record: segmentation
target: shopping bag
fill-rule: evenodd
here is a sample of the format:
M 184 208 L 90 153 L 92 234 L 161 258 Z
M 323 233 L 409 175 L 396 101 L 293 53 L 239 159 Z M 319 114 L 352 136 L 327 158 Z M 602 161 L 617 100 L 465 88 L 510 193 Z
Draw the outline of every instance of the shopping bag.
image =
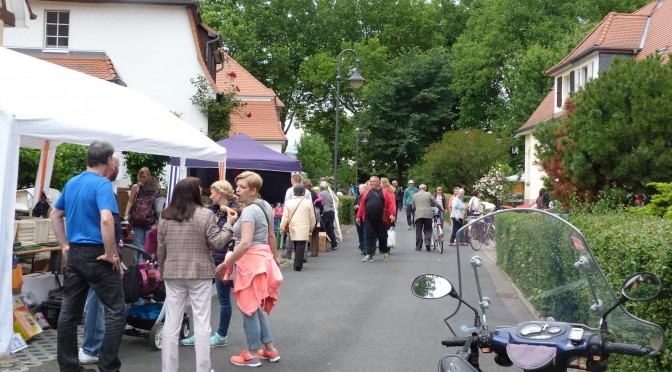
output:
M 396 232 L 395 227 L 392 227 L 388 230 L 387 235 L 387 244 L 389 248 L 395 248 L 396 242 Z

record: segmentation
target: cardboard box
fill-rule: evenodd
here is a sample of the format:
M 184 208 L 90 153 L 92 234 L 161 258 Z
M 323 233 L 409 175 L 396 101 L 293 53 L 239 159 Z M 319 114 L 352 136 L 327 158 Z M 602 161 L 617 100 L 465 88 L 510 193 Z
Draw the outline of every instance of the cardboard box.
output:
M 14 332 L 19 333 L 24 340 L 28 340 L 44 331 L 42 329 L 36 320 L 31 314 L 21 299 L 17 295 L 14 298 L 13 321 L 13 328 Z
M 318 251 L 321 252 L 327 252 L 327 234 L 324 232 L 320 232 L 318 238 Z
M 30 305 L 38 305 L 49 299 L 49 291 L 53 289 L 57 289 L 58 287 L 54 274 L 45 272 L 35 272 L 37 273 L 28 274 L 23 276 L 22 295 L 24 296 L 24 300 Z

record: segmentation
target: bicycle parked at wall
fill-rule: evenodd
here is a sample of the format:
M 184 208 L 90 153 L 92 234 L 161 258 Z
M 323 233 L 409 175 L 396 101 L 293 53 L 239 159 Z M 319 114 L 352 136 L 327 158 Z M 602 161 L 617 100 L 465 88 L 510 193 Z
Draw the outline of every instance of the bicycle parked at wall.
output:
M 438 208 L 434 207 L 432 209 L 433 213 L 432 214 L 432 246 L 435 251 L 438 247 L 440 253 L 443 253 L 444 245 L 444 237 L 443 226 L 441 220 L 441 212 Z
M 467 232 L 472 248 L 476 250 L 480 249 L 484 246 L 493 246 L 495 241 L 495 232 L 494 217 L 488 213 L 486 217 L 469 226 Z M 473 219 L 477 219 L 481 217 L 480 213 L 469 218 L 469 223 Z

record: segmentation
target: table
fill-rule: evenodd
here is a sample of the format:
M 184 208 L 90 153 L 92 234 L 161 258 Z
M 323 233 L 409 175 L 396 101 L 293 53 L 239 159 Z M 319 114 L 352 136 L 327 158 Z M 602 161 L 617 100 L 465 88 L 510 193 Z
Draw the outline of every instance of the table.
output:
M 58 253 L 63 249 L 59 246 L 55 247 L 49 246 L 43 246 L 39 249 L 23 251 L 17 251 L 15 252 L 19 257 L 28 255 L 32 255 L 31 266 L 31 273 L 35 272 L 34 271 L 35 255 L 41 253 L 50 252 L 50 261 L 51 271 L 54 271 L 55 262 L 58 255 Z M 59 270 L 60 273 L 60 267 Z

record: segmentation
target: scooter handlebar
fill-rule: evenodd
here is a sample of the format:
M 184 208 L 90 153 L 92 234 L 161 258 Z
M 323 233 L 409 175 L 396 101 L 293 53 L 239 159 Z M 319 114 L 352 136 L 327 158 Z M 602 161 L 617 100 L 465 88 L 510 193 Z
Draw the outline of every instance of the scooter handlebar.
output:
M 607 341 L 604 344 L 604 350 L 607 355 L 614 353 L 626 355 L 640 356 L 644 356 L 648 355 L 652 352 L 648 349 L 639 345 L 626 344 L 622 343 L 615 343 Z
M 468 339 L 465 337 L 458 337 L 454 338 L 448 338 L 442 341 L 442 345 L 447 346 L 445 347 L 463 346 L 467 343 Z

